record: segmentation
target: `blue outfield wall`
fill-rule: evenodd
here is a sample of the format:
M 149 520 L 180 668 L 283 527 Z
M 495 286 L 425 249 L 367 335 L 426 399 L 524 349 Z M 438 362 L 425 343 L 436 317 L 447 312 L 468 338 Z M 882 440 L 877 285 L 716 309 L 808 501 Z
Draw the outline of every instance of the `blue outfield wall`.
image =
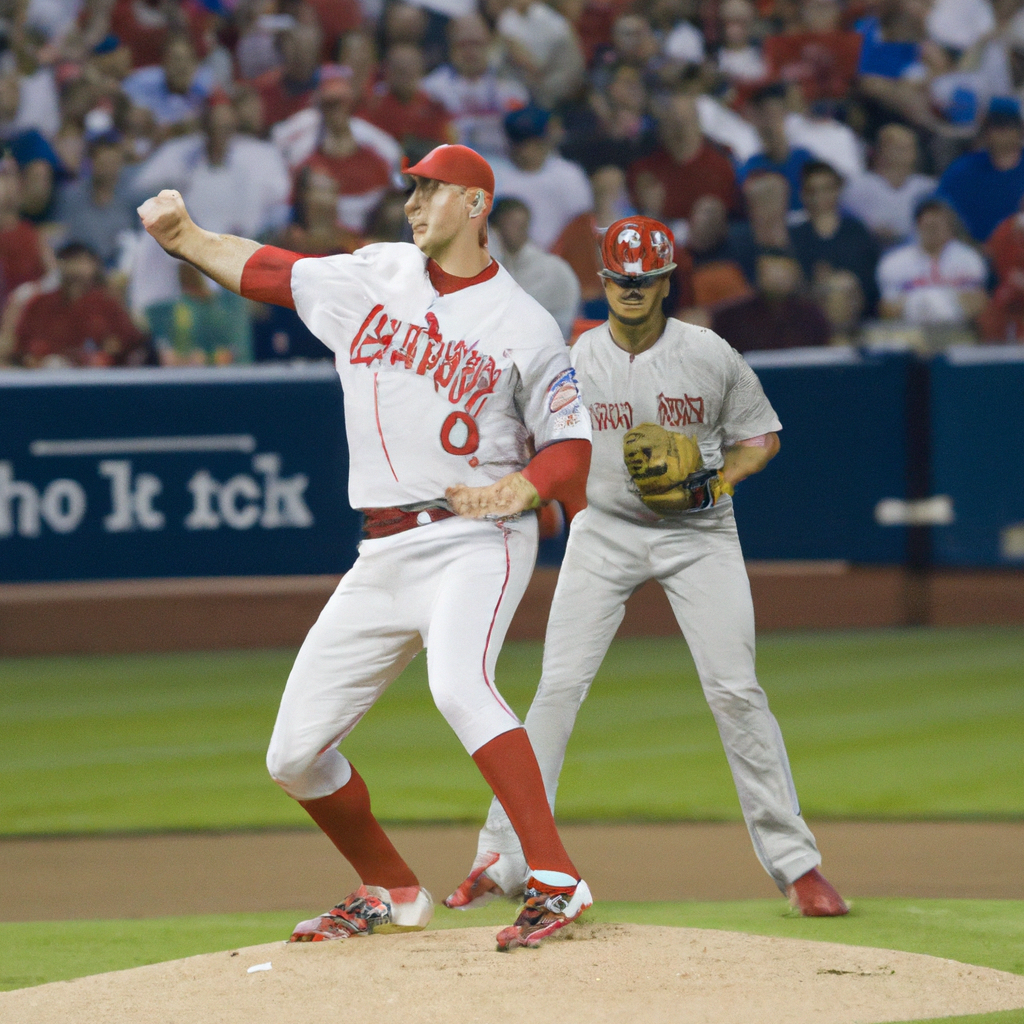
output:
M 933 528 L 933 559 L 936 564 L 952 566 L 1024 566 L 1024 346 L 954 348 L 933 360 L 930 369 L 932 468 L 932 492 L 951 496 L 956 517 L 952 525 Z
M 330 363 L 221 369 L 0 372 L 0 582 L 196 576 L 341 573 L 352 564 L 358 543 L 359 517 L 347 504 L 342 392 Z M 865 564 L 900 564 L 907 560 L 907 528 L 877 525 L 874 510 L 882 499 L 905 499 L 914 473 L 907 436 L 913 356 L 824 349 L 748 354 L 783 425 L 781 452 L 766 471 L 742 484 L 735 499 L 743 550 L 750 559 L 836 559 Z M 930 362 L 931 493 L 951 495 L 956 516 L 952 526 L 931 528 L 936 564 L 1021 566 L 1024 554 L 1024 348 L 955 350 Z M 541 561 L 557 565 L 565 542 L 542 543 Z
M 341 386 L 330 363 L 299 367 L 172 370 L 154 369 L 0 373 L 0 582 L 189 576 L 341 573 L 354 561 L 360 520 L 346 500 L 347 463 Z
M 906 558 L 906 528 L 877 525 L 873 512 L 881 499 L 907 497 L 907 389 L 911 358 L 905 355 L 868 355 L 855 350 L 835 348 L 747 354 L 782 424 L 780 452 L 765 471 L 740 484 L 734 497 L 739 533 L 747 559 L 833 559 L 872 564 L 900 563 Z

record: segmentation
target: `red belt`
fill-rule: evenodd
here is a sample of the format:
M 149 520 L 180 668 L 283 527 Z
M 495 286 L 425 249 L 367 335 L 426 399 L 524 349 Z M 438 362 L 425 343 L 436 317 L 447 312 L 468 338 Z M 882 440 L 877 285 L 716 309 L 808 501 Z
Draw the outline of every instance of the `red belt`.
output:
M 367 539 L 378 539 L 406 531 L 413 528 L 452 517 L 456 514 L 443 508 L 432 507 L 417 511 L 408 511 L 396 507 L 384 508 L 360 509 L 363 516 L 363 536 Z

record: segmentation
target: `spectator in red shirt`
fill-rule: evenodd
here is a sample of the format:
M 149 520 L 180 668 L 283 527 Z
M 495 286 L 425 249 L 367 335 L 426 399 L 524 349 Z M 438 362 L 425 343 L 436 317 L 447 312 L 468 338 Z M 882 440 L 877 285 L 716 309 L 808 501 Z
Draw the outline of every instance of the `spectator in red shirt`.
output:
M 88 247 L 79 243 L 69 243 L 59 250 L 57 256 L 60 284 L 56 290 L 38 295 L 27 303 L 15 330 L 15 361 L 26 367 L 138 365 L 146 360 L 145 335 L 134 324 L 123 305 L 101 285 L 99 260 Z
M 399 141 L 410 162 L 416 162 L 437 145 L 457 142 L 457 135 L 444 105 L 420 89 L 424 71 L 422 51 L 411 44 L 401 43 L 390 47 L 384 60 L 384 80 L 376 85 L 358 108 L 356 114 L 390 134 Z
M 117 0 L 113 5 L 105 4 L 94 5 L 102 19 L 104 6 L 109 10 L 109 21 L 105 31 L 97 33 L 95 25 L 89 27 L 101 37 L 109 33 L 114 35 L 130 49 L 133 68 L 159 64 L 169 35 L 176 33 L 187 33 L 193 44 L 201 54 L 205 52 L 203 37 L 213 18 L 210 12 L 194 0 Z
M 18 166 L 12 158 L 6 157 L 0 161 L 0 301 L 6 302 L 7 296 L 16 288 L 26 283 L 41 280 L 46 274 L 53 260 L 37 228 L 19 215 L 22 191 Z
M 798 85 L 806 102 L 812 103 L 818 100 L 841 100 L 846 98 L 856 80 L 862 40 L 858 32 L 841 30 L 840 25 L 842 10 L 838 0 L 803 0 L 801 11 L 802 31 L 791 34 L 769 36 L 764 42 L 763 50 L 771 79 Z
M 729 159 L 709 143 L 703 135 L 694 97 L 681 93 L 675 93 L 665 100 L 659 115 L 660 145 L 653 153 L 630 164 L 627 174 L 631 195 L 637 208 L 647 214 L 668 222 L 688 218 L 696 200 L 703 195 L 718 195 L 730 213 L 736 213 L 739 205 L 734 172 Z
M 278 37 L 282 56 L 282 65 L 258 77 L 254 83 L 262 98 L 264 123 L 271 126 L 309 106 L 315 97 L 319 81 L 319 71 L 322 42 L 322 33 L 317 25 L 309 23 L 298 23 Z
M 978 320 L 983 339 L 990 342 L 1020 344 L 1024 341 L 1024 213 L 1016 212 L 1001 222 L 992 233 L 985 246 L 998 282 L 990 302 Z
M 388 163 L 374 150 L 357 142 L 352 133 L 350 122 L 355 97 L 348 69 L 327 67 L 317 95 L 323 122 L 322 136 L 316 151 L 299 167 L 309 167 L 332 178 L 338 185 L 338 222 L 348 230 L 362 234 L 367 217 L 391 185 L 391 173 Z

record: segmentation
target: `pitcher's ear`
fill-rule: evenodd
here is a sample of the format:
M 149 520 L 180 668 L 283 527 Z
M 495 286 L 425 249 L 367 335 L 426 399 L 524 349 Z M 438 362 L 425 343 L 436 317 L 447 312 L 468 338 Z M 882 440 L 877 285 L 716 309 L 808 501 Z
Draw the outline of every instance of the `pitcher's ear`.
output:
M 477 217 L 484 211 L 486 204 L 486 196 L 483 190 L 478 190 L 471 209 L 471 217 Z

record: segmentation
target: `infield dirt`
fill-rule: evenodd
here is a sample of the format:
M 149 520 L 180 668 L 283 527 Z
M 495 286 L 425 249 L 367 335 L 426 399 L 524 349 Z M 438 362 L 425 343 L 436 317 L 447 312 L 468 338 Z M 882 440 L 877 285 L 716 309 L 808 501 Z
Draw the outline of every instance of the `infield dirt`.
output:
M 216 834 L 203 833 L 110 837 L 0 839 L 0 920 L 92 919 L 283 910 L 321 911 L 359 882 L 322 833 L 306 830 Z M 823 856 L 823 871 L 845 896 L 868 897 L 1024 899 L 1024 821 L 999 822 L 811 822 Z M 778 891 L 756 861 L 745 828 L 741 823 L 563 824 L 562 838 L 599 900 L 723 900 L 779 897 Z M 477 829 L 469 826 L 390 826 L 387 830 L 429 890 L 440 900 L 462 880 L 475 854 Z
M 601 1024 L 642 1019 L 647 1024 L 752 1024 L 867 1024 L 1024 1007 L 1024 977 L 927 956 L 869 948 L 713 931 L 618 924 L 581 924 L 537 950 L 495 953 L 493 927 L 381 936 L 307 945 L 266 944 L 0 994 L 0 1019 L 64 1024 L 71 1007 L 77 1024 L 160 1021 L 164 1024 L 306 1024 L 310 1019 L 385 1020 L 401 1024 L 489 1024 L 512 1017 L 552 1019 L 567 1024 Z

